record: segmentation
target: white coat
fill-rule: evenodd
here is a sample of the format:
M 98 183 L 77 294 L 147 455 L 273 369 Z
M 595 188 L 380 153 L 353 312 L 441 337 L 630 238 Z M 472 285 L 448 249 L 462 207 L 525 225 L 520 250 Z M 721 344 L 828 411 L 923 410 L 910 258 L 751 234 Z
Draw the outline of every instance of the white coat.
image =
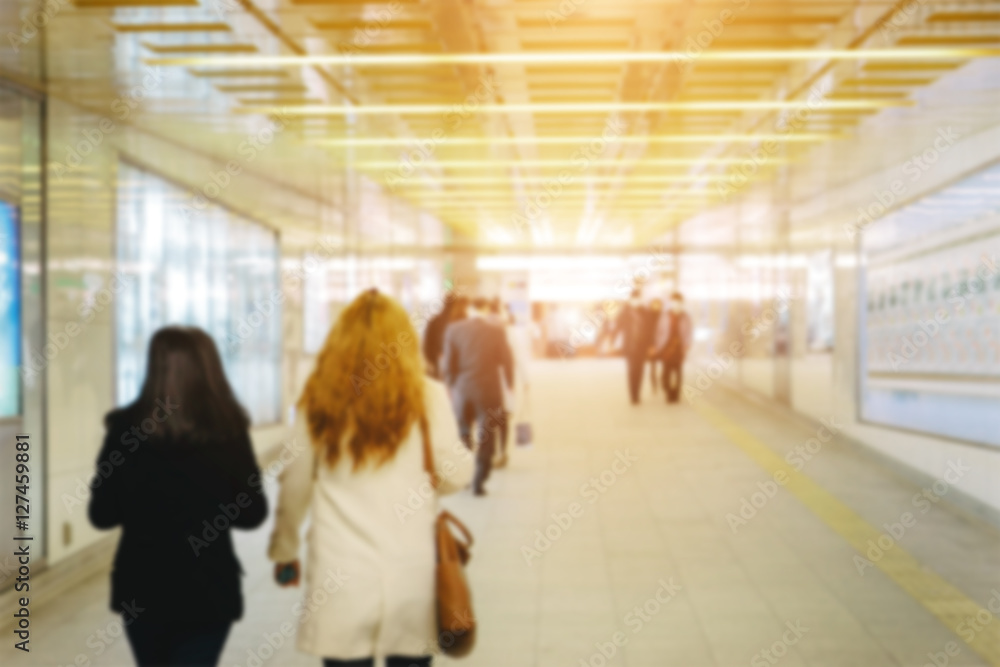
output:
M 433 654 L 437 644 L 433 523 L 439 507 L 423 464 L 423 452 L 419 426 L 415 424 L 391 460 L 377 467 L 369 463 L 354 471 L 351 455 L 342 455 L 334 469 L 316 462 L 315 450 L 310 446 L 283 470 L 275 524 L 268 555 L 273 562 L 289 562 L 299 558 L 299 532 L 307 510 L 312 510 L 304 582 L 304 605 L 293 610 L 299 621 L 298 650 L 324 658 L 347 660 L 393 655 L 416 656 Z M 450 493 L 465 487 L 472 478 L 472 457 L 461 441 L 446 390 L 440 382 L 427 378 L 425 382 L 425 405 L 436 470 L 442 481 L 439 493 Z M 296 438 L 312 443 L 303 416 L 296 421 Z

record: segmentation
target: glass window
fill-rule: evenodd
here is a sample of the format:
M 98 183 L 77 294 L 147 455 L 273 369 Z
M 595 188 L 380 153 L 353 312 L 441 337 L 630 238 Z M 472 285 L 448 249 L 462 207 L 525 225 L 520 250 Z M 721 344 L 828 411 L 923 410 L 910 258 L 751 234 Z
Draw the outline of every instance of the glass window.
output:
M 834 289 L 833 256 L 829 251 L 812 254 L 808 259 L 806 279 L 807 280 L 806 327 L 807 348 L 812 352 L 833 350 L 834 340 L 834 308 L 835 304 Z
M 21 323 L 21 282 L 19 228 L 15 208 L 0 200 L 0 418 L 14 417 L 21 413 L 21 388 L 20 377 L 22 336 Z
M 125 285 L 117 304 L 117 382 L 119 403 L 127 403 L 137 396 L 144 374 L 148 341 L 154 332 L 165 325 L 192 325 L 204 329 L 215 339 L 234 390 L 256 424 L 280 421 L 281 404 L 281 307 L 278 240 L 274 232 L 225 208 L 212 206 L 191 215 L 181 208 L 190 200 L 188 192 L 150 173 L 121 162 L 119 172 L 117 241 L 118 245 L 119 280 Z
M 328 273 L 324 265 L 319 264 L 311 271 L 304 271 L 303 292 L 304 350 L 309 354 L 318 354 L 321 350 L 331 325 L 330 316 L 331 297 L 328 282 Z

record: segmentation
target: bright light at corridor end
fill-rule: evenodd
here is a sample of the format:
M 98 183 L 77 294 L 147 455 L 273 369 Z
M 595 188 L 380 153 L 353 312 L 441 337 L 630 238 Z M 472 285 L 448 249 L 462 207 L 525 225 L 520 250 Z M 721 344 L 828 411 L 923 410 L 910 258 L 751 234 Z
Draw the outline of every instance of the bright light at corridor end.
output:
M 609 52 L 594 52 L 505 53 L 320 54 L 295 56 L 195 56 L 152 58 L 144 60 L 149 65 L 238 67 L 272 65 L 293 67 L 315 65 L 342 66 L 419 66 L 445 64 L 466 65 L 540 64 L 577 65 L 582 66 L 609 63 L 652 63 L 691 62 L 695 57 L 685 51 Z M 705 51 L 697 55 L 698 61 L 780 61 L 867 60 L 930 60 L 952 58 L 1000 57 L 1000 48 L 966 48 L 945 47 L 938 48 L 857 49 L 766 49 Z
M 711 164 L 718 165 L 743 163 L 745 158 L 696 158 L 624 159 L 596 159 L 589 162 L 592 166 L 627 166 L 631 167 L 654 166 L 677 166 Z M 474 168 L 519 166 L 524 167 L 560 167 L 572 164 L 571 159 L 559 160 L 501 160 L 435 160 L 431 164 L 439 167 Z M 399 160 L 366 160 L 355 163 L 357 167 L 371 169 L 395 168 L 399 166 Z M 775 163 L 788 163 L 787 159 L 774 159 Z
M 617 137 L 613 143 L 630 144 L 688 143 L 711 143 L 724 142 L 754 143 L 768 141 L 796 143 L 813 143 L 845 138 L 850 135 L 839 133 L 797 133 L 795 134 L 681 134 Z M 541 145 L 579 145 L 592 141 L 594 136 L 570 136 L 474 137 L 442 137 L 435 140 L 435 144 L 453 146 L 504 145 L 536 144 Z M 412 147 L 418 145 L 420 139 L 403 137 L 347 137 L 349 138 L 318 139 L 310 143 L 314 145 L 333 147 Z
M 585 114 L 599 112 L 714 111 L 793 110 L 801 109 L 805 102 L 797 100 L 714 100 L 708 101 L 652 102 L 602 102 L 483 104 L 476 107 L 476 113 L 495 114 L 526 112 L 541 114 Z M 345 105 L 336 104 L 332 105 L 266 106 L 247 106 L 233 109 L 233 113 L 252 114 L 263 114 L 278 113 L 286 115 L 308 116 L 391 115 L 397 114 L 424 115 L 446 114 L 455 110 L 454 104 L 399 104 Z M 896 107 L 914 106 L 914 102 L 910 100 L 841 99 L 835 100 L 822 100 L 821 107 L 826 111 L 875 110 Z
M 520 255 L 503 255 L 501 256 L 481 256 L 476 258 L 476 269 L 483 271 L 553 270 L 566 270 L 589 271 L 600 269 L 619 269 L 624 263 L 624 259 L 610 256 L 542 256 Z

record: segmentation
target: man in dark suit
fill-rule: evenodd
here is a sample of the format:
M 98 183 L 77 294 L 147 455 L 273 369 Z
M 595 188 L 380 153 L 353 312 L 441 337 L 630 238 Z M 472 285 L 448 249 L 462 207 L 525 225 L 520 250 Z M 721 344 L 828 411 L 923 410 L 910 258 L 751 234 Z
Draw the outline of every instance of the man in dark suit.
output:
M 622 349 L 626 360 L 628 385 L 630 398 L 633 405 L 639 405 L 642 377 L 649 350 L 650 341 L 647 309 L 641 305 L 639 289 L 635 289 L 632 293 L 630 299 L 623 307 L 616 322 L 615 330 L 613 336 L 622 335 Z
M 485 319 L 490 305 L 484 298 L 476 298 L 469 307 L 468 318 L 449 325 L 445 332 L 442 373 L 446 384 L 450 389 L 462 439 L 466 446 L 473 450 L 471 433 L 473 421 L 479 422 L 476 456 L 476 470 L 472 489 L 477 496 L 485 495 L 484 484 L 490 473 L 496 442 L 498 428 L 504 418 L 500 370 L 509 386 L 513 386 L 513 367 L 512 356 L 504 330 Z
M 692 342 L 692 322 L 683 305 L 683 295 L 675 291 L 671 296 L 671 307 L 661 315 L 655 341 L 652 350 L 652 356 L 661 360 L 663 365 L 662 374 L 667 403 L 676 403 L 679 398 L 682 381 L 682 370 L 684 361 Z

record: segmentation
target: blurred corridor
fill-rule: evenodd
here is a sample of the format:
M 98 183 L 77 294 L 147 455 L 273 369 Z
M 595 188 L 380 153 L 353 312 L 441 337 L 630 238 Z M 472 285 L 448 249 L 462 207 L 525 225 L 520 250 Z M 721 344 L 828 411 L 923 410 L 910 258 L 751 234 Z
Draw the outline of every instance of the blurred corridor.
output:
M 998 608 L 1000 533 L 947 502 L 950 485 L 931 487 L 941 498 L 923 508 L 912 500 L 922 490 L 835 437 L 815 452 L 792 484 L 766 491 L 774 477 L 769 456 L 779 461 L 820 434 L 791 415 L 762 407 L 720 387 L 706 394 L 704 402 L 667 411 L 657 400 L 634 408 L 623 399 L 620 361 L 589 361 L 576 364 L 540 362 L 532 368 L 539 397 L 536 446 L 514 451 L 509 468 L 496 476 L 485 503 L 466 494 L 447 501 L 478 536 L 470 572 L 482 629 L 471 664 L 486 667 L 520 665 L 734 666 L 767 664 L 872 667 L 930 664 L 950 646 L 959 652 L 945 657 L 949 665 L 989 665 L 997 656 L 997 622 L 985 623 L 968 646 L 951 631 L 962 622 L 971 631 L 978 608 Z M 64 664 L 129 665 L 127 642 L 112 635 L 118 619 L 107 611 L 107 579 L 103 572 L 37 612 L 39 650 L 20 663 L 4 645 L 3 664 L 60 665 Z M 287 633 L 301 590 L 276 588 L 264 557 L 267 529 L 237 536 L 238 553 L 246 569 L 247 616 L 234 630 L 221 665 L 315 665 L 314 658 L 297 653 Z M 917 518 L 884 552 L 866 553 L 907 511 Z M 572 502 L 583 507 L 577 518 L 567 518 Z M 612 644 L 619 632 L 628 643 Z M 603 662 L 601 650 L 617 655 Z
M 110 600 L 116 549 L 128 541 L 129 586 L 154 589 L 172 604 L 206 581 L 220 585 L 189 603 L 207 616 L 184 623 L 170 603 L 164 615 L 225 667 L 305 666 L 399 656 L 424 667 L 439 644 L 436 508 L 434 447 L 446 432 L 463 460 L 441 502 L 475 537 L 467 572 L 479 625 L 476 648 L 465 658 L 434 656 L 433 665 L 528 667 L 905 667 L 1000 666 L 1000 294 L 1000 0 L 0 0 L 0 517 L 0 664 L 70 667 L 137 664 Z M 257 489 L 257 463 L 267 492 L 207 560 L 178 537 L 224 494 Z M 294 643 L 315 586 L 341 601 L 305 633 L 329 643 L 308 654 Z M 323 557 L 350 551 L 395 579 L 316 569 Z M 168 327 L 177 347 L 151 364 L 151 340 Z M 201 388 L 181 397 L 151 391 L 154 375 L 170 387 Z M 156 558 L 185 563 L 161 577 L 148 572 Z M 324 550 L 314 546 L 317 526 L 330 530 Z

